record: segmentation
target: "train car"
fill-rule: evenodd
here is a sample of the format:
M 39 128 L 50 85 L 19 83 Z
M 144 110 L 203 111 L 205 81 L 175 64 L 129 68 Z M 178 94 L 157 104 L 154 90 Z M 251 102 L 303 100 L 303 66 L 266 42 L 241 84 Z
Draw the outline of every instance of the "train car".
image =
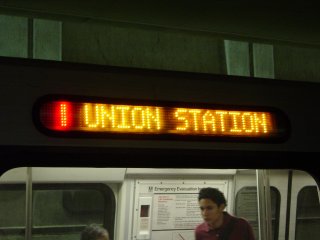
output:
M 113 168 L 65 168 L 36 167 L 32 168 L 18 168 L 10 170 L 1 177 L 1 233 L 2 239 L 24 239 L 26 229 L 25 225 L 26 185 L 25 180 L 32 170 L 32 213 L 28 222 L 32 222 L 31 232 L 34 239 L 80 239 L 80 233 L 85 226 L 92 223 L 100 224 L 109 230 L 111 239 L 194 239 L 194 227 L 202 222 L 197 201 L 197 194 L 200 188 L 209 186 L 218 188 L 223 191 L 228 201 L 227 209 L 230 213 L 247 219 L 253 227 L 256 239 L 264 239 L 261 230 L 264 223 L 259 219 L 262 211 L 258 205 L 258 188 L 255 170 L 227 169 L 189 169 Z M 270 187 L 270 225 L 272 229 L 270 239 L 319 239 L 319 205 L 318 188 L 313 178 L 305 172 L 296 170 L 269 170 L 268 174 Z
M 319 239 L 320 208 L 319 203 L 319 186 L 320 172 L 314 166 L 319 155 L 318 143 L 320 115 L 318 111 L 320 84 L 303 82 L 184 72 L 154 70 L 2 57 L 0 61 L 1 88 L 0 147 L 2 175 L 0 179 L 0 239 L 64 239 L 77 240 L 83 227 L 94 222 L 107 228 L 112 239 L 193 240 L 195 226 L 202 222 L 197 200 L 199 189 L 209 186 L 221 189 L 228 201 L 227 211 L 237 216 L 246 218 L 253 227 L 256 239 L 284 240 Z

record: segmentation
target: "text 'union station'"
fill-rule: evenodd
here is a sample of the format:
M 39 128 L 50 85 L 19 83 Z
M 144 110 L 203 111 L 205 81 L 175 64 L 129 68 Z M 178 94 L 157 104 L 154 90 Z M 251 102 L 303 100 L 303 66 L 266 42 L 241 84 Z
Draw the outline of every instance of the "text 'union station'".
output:
M 70 131 L 116 132 L 129 133 L 152 134 L 214 135 L 224 135 L 251 136 L 268 135 L 274 131 L 272 112 L 250 111 L 242 111 L 218 109 L 187 108 L 175 107 L 124 105 L 95 103 L 86 103 L 59 101 L 55 101 L 46 105 L 46 108 L 53 112 L 54 117 L 46 125 L 53 130 Z

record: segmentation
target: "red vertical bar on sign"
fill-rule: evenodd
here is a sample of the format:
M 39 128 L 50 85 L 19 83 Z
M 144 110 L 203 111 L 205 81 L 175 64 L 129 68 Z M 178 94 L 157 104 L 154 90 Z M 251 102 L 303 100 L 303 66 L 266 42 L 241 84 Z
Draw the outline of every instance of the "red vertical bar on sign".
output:
M 67 107 L 67 103 L 60 103 L 60 124 L 61 128 L 66 128 L 68 125 L 68 120 L 67 113 L 68 115 Z
M 58 130 L 70 130 L 70 129 L 72 126 L 72 103 L 64 101 L 58 101 L 60 102 L 55 102 L 55 110 L 56 108 L 55 115 L 55 129 Z

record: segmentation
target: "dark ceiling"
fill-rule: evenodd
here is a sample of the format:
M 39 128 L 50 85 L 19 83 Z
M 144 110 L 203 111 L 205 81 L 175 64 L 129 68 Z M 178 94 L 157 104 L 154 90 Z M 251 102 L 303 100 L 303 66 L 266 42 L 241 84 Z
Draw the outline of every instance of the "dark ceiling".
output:
M 287 44 L 297 44 L 307 46 L 316 47 L 320 47 L 320 15 L 315 1 L 298 1 L 287 3 L 279 1 L 225 0 L 210 0 L 212 1 L 200 0 L 195 1 L 187 0 L 163 0 L 159 1 L 151 0 L 97 0 L 85 1 L 81 0 L 51 1 L 31 0 L 33 1 L 14 0 L 0 1 L 0 14 L 16 15 L 29 17 L 53 19 L 63 21 L 94 21 L 114 23 L 140 25 L 148 27 L 156 27 L 186 31 L 194 31 L 219 35 L 225 38 L 243 38 L 248 40 L 252 39 L 260 41 L 283 42 Z

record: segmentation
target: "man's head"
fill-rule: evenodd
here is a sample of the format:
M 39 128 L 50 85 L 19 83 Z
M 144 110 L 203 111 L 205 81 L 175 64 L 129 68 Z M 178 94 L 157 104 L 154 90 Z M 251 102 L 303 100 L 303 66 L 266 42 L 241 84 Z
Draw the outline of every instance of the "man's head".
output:
M 227 206 L 227 203 L 224 195 L 222 192 L 215 188 L 207 187 L 209 188 L 202 188 L 199 193 L 198 199 L 199 201 L 202 199 L 209 199 L 216 203 L 219 207 L 222 204 L 224 204 L 224 206 Z
M 203 219 L 207 222 L 210 227 L 215 228 L 220 226 L 223 222 L 223 211 L 226 206 L 227 205 L 226 200 L 222 192 L 215 188 L 209 188 L 211 187 L 207 188 L 204 188 L 200 190 L 198 198 L 199 202 L 199 205 Z
M 81 240 L 109 240 L 109 236 L 108 231 L 104 228 L 98 225 L 93 224 L 88 226 L 82 231 L 81 236 Z

